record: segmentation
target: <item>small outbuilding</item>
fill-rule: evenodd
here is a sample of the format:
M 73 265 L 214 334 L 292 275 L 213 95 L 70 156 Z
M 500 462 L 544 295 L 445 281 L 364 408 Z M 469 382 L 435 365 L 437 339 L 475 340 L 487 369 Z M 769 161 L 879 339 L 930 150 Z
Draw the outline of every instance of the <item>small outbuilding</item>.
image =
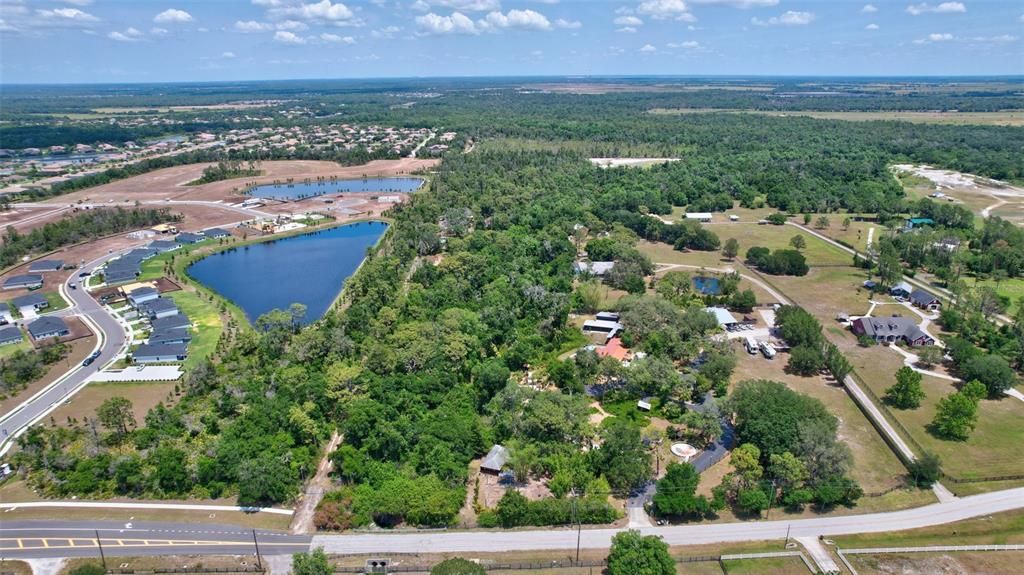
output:
M 29 269 L 30 272 L 38 273 L 58 271 L 64 268 L 64 263 L 62 260 L 48 259 L 43 260 L 38 260 L 30 264 Z
M 894 297 L 898 297 L 905 298 L 909 297 L 914 290 L 912 286 L 906 281 L 902 281 L 895 286 L 894 286 L 889 289 L 889 294 Z
M 934 219 L 928 218 L 919 217 L 917 218 L 910 218 L 905 221 L 904 230 L 909 231 L 924 226 L 934 226 L 935 224 Z
M 687 212 L 684 217 L 688 220 L 695 220 L 704 223 L 712 221 L 712 214 L 705 212 L 697 212 L 691 213 Z
M 500 474 L 510 458 L 510 454 L 507 448 L 498 444 L 494 444 L 480 465 L 480 472 L 495 475 Z
M 43 287 L 43 279 L 41 275 L 35 274 L 23 274 L 10 277 L 4 282 L 3 287 L 4 290 L 16 289 L 35 289 Z
M 724 308 L 718 307 L 709 307 L 704 310 L 714 315 L 719 326 L 727 329 L 739 323 L 739 322 L 729 311 Z
M 63 319 L 51 316 L 43 316 L 26 326 L 32 338 L 37 341 L 57 337 L 61 337 L 70 335 L 70 329 Z
M 19 328 L 15 326 L 6 326 L 4 327 L 0 327 L 0 345 L 7 345 L 23 342 L 23 336 Z
M 597 320 L 588 320 L 584 322 L 582 330 L 586 333 L 598 333 L 604 335 L 606 341 L 614 337 L 625 328 L 623 325 L 615 321 Z

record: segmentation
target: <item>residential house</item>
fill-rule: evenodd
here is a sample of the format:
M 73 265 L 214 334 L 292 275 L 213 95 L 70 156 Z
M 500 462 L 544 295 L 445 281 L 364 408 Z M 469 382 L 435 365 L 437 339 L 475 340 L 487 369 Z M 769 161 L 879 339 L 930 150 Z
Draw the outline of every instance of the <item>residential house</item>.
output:
M 61 337 L 70 335 L 70 329 L 63 319 L 51 316 L 44 316 L 27 325 L 28 330 L 33 339 L 37 341 L 57 337 Z
M 23 318 L 36 318 L 37 312 L 48 307 L 49 303 L 48 299 L 43 295 L 38 293 L 32 293 L 12 299 L 11 303 L 16 307 Z
M 915 321 L 909 318 L 899 317 L 878 318 L 870 317 L 864 317 L 853 320 L 851 327 L 853 333 L 858 336 L 866 335 L 880 343 L 894 343 L 902 341 L 911 346 L 922 346 L 935 344 L 935 340 L 922 331 Z
M 184 232 L 177 235 L 175 239 L 179 244 L 184 245 L 188 245 L 200 242 L 206 239 L 205 236 L 193 233 L 188 232 Z
M 187 356 L 187 347 L 183 344 L 143 344 L 136 349 L 132 354 L 132 358 L 135 363 L 151 363 L 183 361 Z
M 211 228 L 203 231 L 204 236 L 208 238 L 215 239 L 230 237 L 231 235 L 229 231 L 219 228 Z
M 38 260 L 31 263 L 29 267 L 29 271 L 35 273 L 59 271 L 63 268 L 64 264 L 63 260 L 54 260 L 46 259 L 44 260 Z
M 154 319 L 150 321 L 150 326 L 153 332 L 175 330 L 182 330 L 190 327 L 190 320 L 185 314 L 179 312 L 178 314 L 160 318 Z
M 188 344 L 192 339 L 191 335 L 187 329 L 168 329 L 164 330 L 154 330 L 148 338 L 147 343 L 154 345 L 179 344 Z
M 5 345 L 19 343 L 23 341 L 23 335 L 18 327 L 8 325 L 10 326 L 0 327 L 0 345 Z
M 159 298 L 139 304 L 136 308 L 140 316 L 153 320 L 173 316 L 179 314 L 179 310 L 173 301 L 169 299 Z
M 175 240 L 153 240 L 146 247 L 154 250 L 158 253 L 163 253 L 181 248 L 182 244 Z
M 14 323 L 13 314 L 10 308 L 6 303 L 0 302 L 0 325 L 6 325 L 4 324 Z
M 134 281 L 140 272 L 138 265 L 133 265 L 126 262 L 118 263 L 121 260 L 116 260 L 106 266 L 103 273 L 105 283 L 110 284 L 114 284 L 129 281 Z
M 143 303 L 154 300 L 160 297 L 159 292 L 152 287 L 141 287 L 130 291 L 127 295 L 127 300 L 133 307 L 137 307 Z
M 912 292 L 909 297 L 910 301 L 914 306 L 932 311 L 938 310 L 941 306 L 941 302 L 936 296 L 922 289 L 919 289 Z
M 4 282 L 3 287 L 4 290 L 16 289 L 35 289 L 43 287 L 43 279 L 41 275 L 35 274 L 24 274 L 10 277 Z

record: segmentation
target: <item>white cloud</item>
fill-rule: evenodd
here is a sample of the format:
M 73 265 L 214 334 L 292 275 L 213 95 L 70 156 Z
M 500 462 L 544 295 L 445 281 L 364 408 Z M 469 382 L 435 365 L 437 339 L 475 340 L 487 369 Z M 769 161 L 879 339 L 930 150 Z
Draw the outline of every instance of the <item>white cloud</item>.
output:
M 866 26 L 865 25 L 865 29 L 870 30 L 878 30 L 880 27 L 876 24 L 873 23 Z
M 0 32 L 17 32 L 18 28 L 8 23 L 2 18 L 0 18 Z
M 552 29 L 551 23 L 544 15 L 532 10 L 527 9 L 525 10 L 510 10 L 506 15 L 496 11 L 488 13 L 486 19 L 480 22 L 487 25 L 485 27 L 548 31 Z
M 273 19 L 287 20 L 291 19 L 322 23 L 329 23 L 337 25 L 361 25 L 362 21 L 356 17 L 353 11 L 341 2 L 333 3 L 329 0 L 323 0 L 318 3 L 287 5 L 272 8 L 266 12 Z
M 953 34 L 949 33 L 932 33 L 924 38 L 917 39 L 912 42 L 915 44 L 925 44 L 937 42 L 945 42 L 954 40 Z
M 637 28 L 628 26 L 624 27 L 623 27 L 616 29 L 616 32 L 621 33 L 633 33 L 637 32 Z
M 425 15 L 416 17 L 415 19 L 421 35 L 478 34 L 479 32 L 475 24 L 470 18 L 459 12 L 454 12 L 449 16 L 442 16 L 432 12 Z
M 689 13 L 687 6 L 683 0 L 644 0 L 637 6 L 637 13 L 647 15 L 656 20 L 673 19 L 684 21 L 695 21 L 693 15 Z
M 914 5 L 908 5 L 905 11 L 915 16 L 922 14 L 929 13 L 962 13 L 966 12 L 966 8 L 964 4 L 960 2 L 943 2 L 934 6 L 927 3 L 922 3 Z
M 306 39 L 289 31 L 276 31 L 273 37 L 274 41 L 282 44 L 291 45 L 302 45 L 306 43 Z
M 274 28 L 272 24 L 251 20 L 248 21 L 236 21 L 234 25 L 234 30 L 243 33 L 252 33 L 268 31 Z
M 45 20 L 56 21 L 61 21 L 79 23 L 98 22 L 100 18 L 76 8 L 58 8 L 51 10 L 36 10 L 37 15 Z
M 698 41 L 691 40 L 678 43 L 671 43 L 666 44 L 667 47 L 675 49 L 677 48 L 681 48 L 689 50 L 695 50 L 703 48 Z
M 373 38 L 386 39 L 390 39 L 394 37 L 394 35 L 401 31 L 401 28 L 396 26 L 387 26 L 387 27 L 371 31 L 371 35 Z
M 338 35 L 327 33 L 321 33 L 320 38 L 323 42 L 336 43 L 355 44 L 355 39 L 351 36 L 345 36 L 343 37 Z
M 579 29 L 582 27 L 582 23 L 578 20 L 572 21 L 560 18 L 555 21 L 555 26 L 562 29 Z
M 613 19 L 613 24 L 620 26 L 627 26 L 634 27 L 643 25 L 643 21 L 641 19 L 634 16 L 621 16 Z
M 156 23 L 185 23 L 193 21 L 193 17 L 188 12 L 172 8 L 158 14 L 152 19 Z
M 430 5 L 422 0 L 416 0 L 411 6 L 412 9 L 417 11 L 426 12 L 430 10 Z
M 233 59 L 236 57 L 235 53 L 228 51 L 226 51 L 221 54 L 221 58 L 228 59 Z
M 755 17 L 750 20 L 754 25 L 763 26 L 786 26 L 807 25 L 814 21 L 815 17 L 814 13 L 803 11 L 787 11 L 781 15 L 764 20 Z
M 166 36 L 169 32 L 167 29 L 159 27 L 154 27 L 150 29 L 150 34 L 154 36 Z
M 878 11 L 878 10 L 874 5 L 870 4 L 865 4 L 861 10 L 862 13 L 874 13 Z
M 94 0 L 63 0 L 64 3 L 70 4 L 78 6 L 87 6 L 92 4 Z
M 123 42 L 134 42 L 139 40 L 143 36 L 142 32 L 132 27 L 130 27 L 122 32 L 120 31 L 113 31 L 108 33 L 107 37 L 112 40 Z
M 717 5 L 724 5 L 731 6 L 736 8 L 745 9 L 756 7 L 771 7 L 779 4 L 779 0 L 689 0 L 694 4 Z
M 282 0 L 251 0 L 253 5 L 268 7 L 274 7 L 282 5 Z
M 657 51 L 656 47 L 650 44 L 646 44 L 638 51 L 645 53 L 652 53 Z
M 304 31 L 308 29 L 308 26 L 304 23 L 299 21 L 293 20 L 286 20 L 276 24 L 276 30 L 297 31 Z
M 536 58 L 540 58 L 543 57 L 543 51 L 541 50 L 534 50 L 530 52 L 530 55 Z
M 456 11 L 479 12 L 489 12 L 501 10 L 500 0 L 429 0 L 429 4 L 434 6 L 448 8 Z
M 1003 34 L 1003 35 L 984 37 L 972 37 L 970 40 L 974 42 L 983 43 L 1003 44 L 1016 42 L 1019 38 L 1016 36 L 1008 34 Z

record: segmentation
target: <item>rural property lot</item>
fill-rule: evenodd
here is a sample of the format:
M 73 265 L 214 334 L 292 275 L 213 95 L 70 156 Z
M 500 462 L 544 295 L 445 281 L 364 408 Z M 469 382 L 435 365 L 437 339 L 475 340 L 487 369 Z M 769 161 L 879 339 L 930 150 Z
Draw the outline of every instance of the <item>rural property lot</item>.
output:
M 771 111 L 703 108 L 680 108 L 674 109 L 656 108 L 648 111 L 653 114 L 674 115 L 709 113 L 759 114 L 777 117 L 809 117 L 818 119 L 852 121 L 900 121 L 916 123 L 959 125 L 985 125 L 1024 126 L 1024 111 L 1012 110 L 997 112 L 930 112 L 906 111 Z

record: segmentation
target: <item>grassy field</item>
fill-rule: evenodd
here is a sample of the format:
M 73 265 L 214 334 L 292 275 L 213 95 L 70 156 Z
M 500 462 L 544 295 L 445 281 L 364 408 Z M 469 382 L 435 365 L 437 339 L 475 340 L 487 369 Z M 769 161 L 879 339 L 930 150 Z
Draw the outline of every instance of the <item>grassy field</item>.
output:
M 93 418 L 97 408 L 106 400 L 113 397 L 123 397 L 132 402 L 133 411 L 137 424 L 141 426 L 147 412 L 161 402 L 167 401 L 169 394 L 173 393 L 175 384 L 166 382 L 148 382 L 146 383 L 93 383 L 85 387 L 51 414 L 53 419 L 58 426 L 67 426 L 69 417 L 74 418 L 81 422 L 83 417 Z
M 888 409 L 892 415 L 924 449 L 935 452 L 941 457 L 944 470 L 952 476 L 962 478 L 988 477 L 1024 473 L 1024 420 L 1021 416 L 1020 403 L 1012 398 L 997 400 L 981 400 L 977 428 L 966 442 L 947 441 L 937 438 L 927 430 L 933 418 L 940 398 L 955 391 L 953 383 L 946 380 L 925 376 L 921 383 L 926 395 L 920 408 L 913 410 Z M 882 397 L 888 387 L 895 383 L 895 373 L 902 365 L 902 357 L 893 351 L 880 346 L 865 348 L 855 346 L 841 346 L 862 380 L 878 397 Z M 947 486 L 956 491 L 958 485 L 951 483 Z M 983 489 L 983 485 L 975 484 L 972 488 Z
M 989 280 L 978 280 L 974 278 L 968 278 L 966 281 L 968 286 L 974 287 L 979 286 L 986 286 L 996 288 L 997 294 L 1010 298 L 1010 305 L 1005 315 L 1012 316 L 1019 307 L 1024 299 L 1024 278 L 1014 278 L 1001 281 L 997 286 L 995 281 Z
M 854 465 L 851 474 L 867 493 L 881 492 L 901 485 L 906 472 L 902 464 L 843 388 L 827 384 L 821 377 L 800 377 L 784 372 L 787 356 L 783 354 L 770 361 L 759 355 L 751 355 L 740 349 L 740 344 L 735 343 L 738 364 L 733 376 L 734 382 L 750 379 L 768 379 L 784 383 L 792 389 L 822 401 L 830 412 L 840 420 L 838 437 L 851 448 L 854 458 Z M 928 492 L 921 503 L 934 500 Z
M 223 321 L 218 311 L 215 303 L 203 298 L 197 292 L 182 290 L 169 294 L 182 312 L 187 315 L 194 325 L 193 338 L 188 347 L 188 356 L 184 364 L 185 370 L 189 369 L 211 355 L 215 349 L 223 328 Z
M 674 115 L 701 113 L 736 113 L 769 115 L 779 117 L 809 117 L 820 119 L 851 121 L 901 121 L 917 123 L 956 125 L 985 125 L 1024 126 L 1024 111 L 980 112 L 927 112 L 905 111 L 844 111 L 840 112 L 818 111 L 789 111 L 785 112 L 771 111 L 698 108 L 674 109 L 656 108 L 648 111 L 653 114 Z

